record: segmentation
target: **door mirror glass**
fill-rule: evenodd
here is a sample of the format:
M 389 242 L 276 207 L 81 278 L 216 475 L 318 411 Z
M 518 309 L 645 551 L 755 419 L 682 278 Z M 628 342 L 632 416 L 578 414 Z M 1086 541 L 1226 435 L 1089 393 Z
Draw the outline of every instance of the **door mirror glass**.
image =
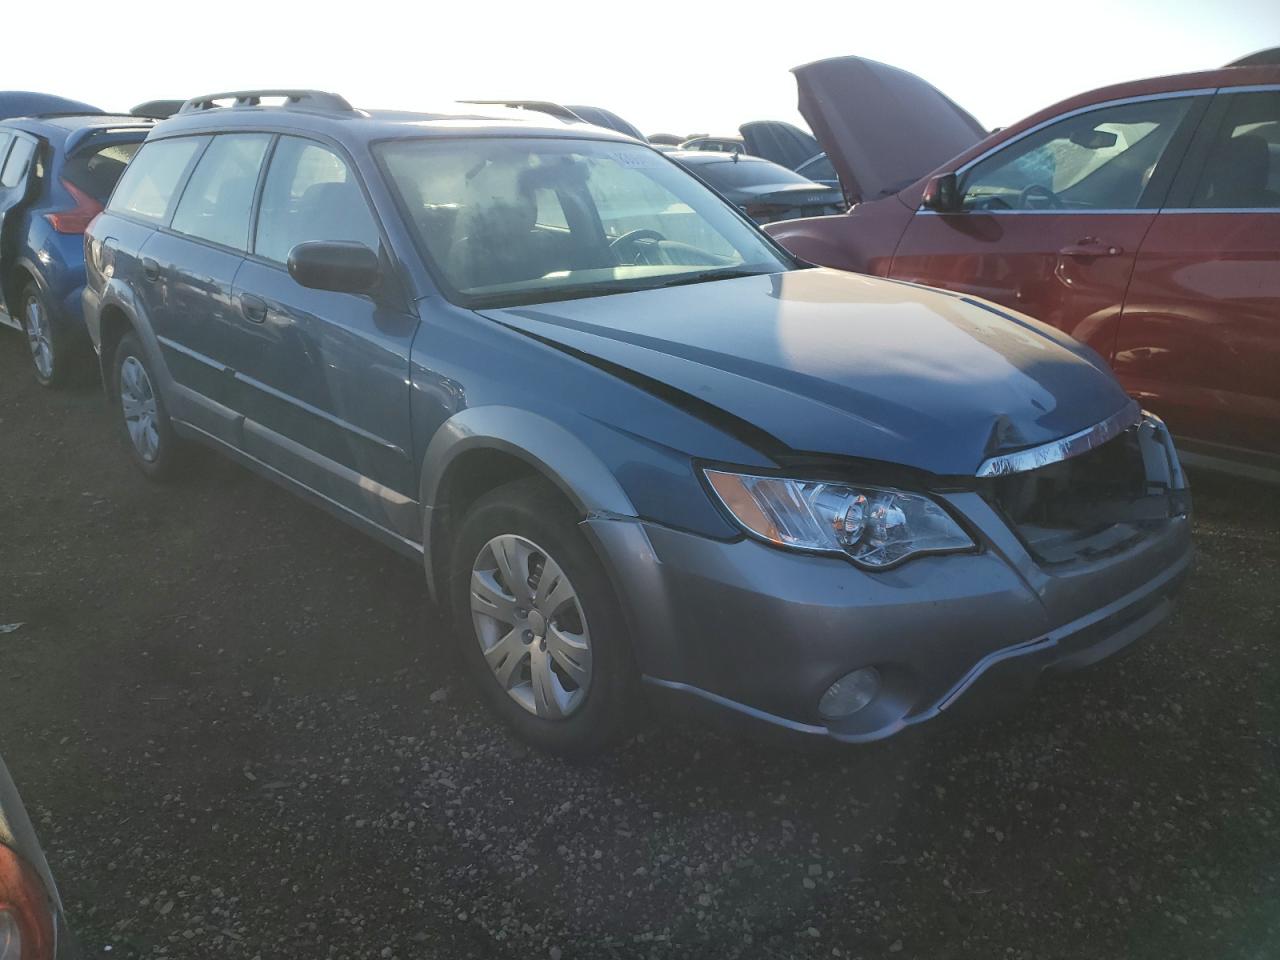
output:
M 297 283 L 307 288 L 352 293 L 367 293 L 378 284 L 380 273 L 378 256 L 373 250 L 361 243 L 348 241 L 311 241 L 298 244 L 289 253 L 287 266 L 290 274 Z
M 960 209 L 960 200 L 956 174 L 952 173 L 946 173 L 931 178 L 926 186 L 921 203 L 924 208 L 940 212 L 952 212 Z

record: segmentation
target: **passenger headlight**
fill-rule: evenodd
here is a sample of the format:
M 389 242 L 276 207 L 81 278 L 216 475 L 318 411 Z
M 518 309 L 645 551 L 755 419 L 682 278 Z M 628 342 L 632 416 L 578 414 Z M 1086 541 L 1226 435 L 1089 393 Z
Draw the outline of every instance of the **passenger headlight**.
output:
M 860 565 L 872 569 L 886 568 L 916 554 L 950 552 L 973 548 L 973 541 L 937 503 L 925 496 L 891 489 L 738 474 L 709 469 L 704 472 L 714 491 L 740 524 L 752 534 L 775 544 L 800 550 L 844 553 Z

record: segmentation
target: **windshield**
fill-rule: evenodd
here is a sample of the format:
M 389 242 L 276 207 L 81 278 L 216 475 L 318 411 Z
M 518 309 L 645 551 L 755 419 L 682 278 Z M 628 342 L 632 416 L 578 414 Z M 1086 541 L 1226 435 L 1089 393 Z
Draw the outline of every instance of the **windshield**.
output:
M 468 306 L 503 306 L 623 292 L 743 273 L 773 273 L 793 267 L 771 243 L 694 178 L 650 148 L 636 144 L 582 140 L 476 138 L 384 142 L 377 150 L 390 180 L 402 200 L 421 249 L 451 297 Z

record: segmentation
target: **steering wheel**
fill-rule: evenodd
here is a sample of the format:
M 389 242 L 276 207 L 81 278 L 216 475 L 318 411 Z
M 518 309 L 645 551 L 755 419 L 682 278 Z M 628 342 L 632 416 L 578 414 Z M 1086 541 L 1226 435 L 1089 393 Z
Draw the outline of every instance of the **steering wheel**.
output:
M 1041 210 L 1046 209 L 1060 209 L 1063 205 L 1058 196 L 1050 189 L 1040 184 L 1033 183 L 1024 188 L 1019 195 L 1019 209 Z M 1043 205 L 1034 203 L 1035 200 L 1044 201 Z
M 608 246 L 621 260 L 618 251 L 629 245 L 636 245 L 633 263 L 638 264 L 642 262 L 641 253 L 649 249 L 657 249 L 656 245 L 668 239 L 655 229 L 641 228 L 629 231 L 613 239 Z

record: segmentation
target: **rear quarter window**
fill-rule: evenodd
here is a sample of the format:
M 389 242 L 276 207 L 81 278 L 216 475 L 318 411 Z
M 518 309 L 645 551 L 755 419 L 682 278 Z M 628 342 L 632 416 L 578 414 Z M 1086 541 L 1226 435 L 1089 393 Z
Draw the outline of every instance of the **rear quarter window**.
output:
M 182 137 L 144 143 L 122 174 L 107 206 L 107 210 L 155 222 L 163 222 L 194 158 L 207 141 L 208 137 Z
M 78 151 L 64 162 L 62 178 L 101 204 L 105 204 L 128 164 L 141 146 L 141 141 L 122 143 L 114 143 L 101 146 L 90 145 Z

